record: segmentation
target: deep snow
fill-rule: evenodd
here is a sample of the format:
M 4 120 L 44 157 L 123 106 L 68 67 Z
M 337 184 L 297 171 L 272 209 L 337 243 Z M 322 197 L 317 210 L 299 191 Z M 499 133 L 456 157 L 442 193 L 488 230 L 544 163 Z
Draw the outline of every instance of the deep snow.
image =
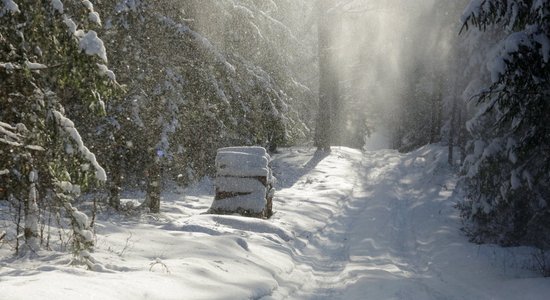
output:
M 314 153 L 313 149 L 299 148 L 285 149 L 273 157 L 273 170 L 278 180 L 274 203 L 275 214 L 269 221 L 233 216 L 203 215 L 213 201 L 213 182 L 207 179 L 185 190 L 170 187 L 164 195 L 160 214 L 143 216 L 101 214 L 97 222 L 97 245 L 94 257 L 105 265 L 104 272 L 93 272 L 69 265 L 70 255 L 41 251 L 39 259 L 11 258 L 9 246 L 2 243 L 0 250 L 0 299 L 314 299 L 547 299 L 550 294 L 550 280 L 541 278 L 528 268 L 532 262 L 530 248 L 505 249 L 490 245 L 480 246 L 469 243 L 459 230 L 461 225 L 457 212 L 453 207 L 456 200 L 453 194 L 456 179 L 446 164 L 446 152 L 443 147 L 427 146 L 409 154 L 401 154 L 388 150 L 362 152 L 345 148 L 334 148 L 330 154 Z M 126 194 L 127 202 L 141 201 L 143 194 Z

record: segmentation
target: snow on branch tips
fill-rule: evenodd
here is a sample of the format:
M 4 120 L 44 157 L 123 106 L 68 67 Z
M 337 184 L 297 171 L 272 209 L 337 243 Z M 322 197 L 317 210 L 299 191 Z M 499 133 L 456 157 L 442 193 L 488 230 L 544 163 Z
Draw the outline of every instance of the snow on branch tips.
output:
M 64 6 L 61 0 L 51 0 L 51 3 L 53 7 L 58 13 L 63 14 L 64 10 Z
M 53 111 L 55 118 L 62 129 L 69 134 L 69 135 L 77 145 L 80 152 L 84 157 L 87 160 L 92 164 L 96 171 L 95 174 L 96 178 L 100 181 L 105 182 L 107 178 L 105 170 L 100 166 L 96 159 L 95 155 L 85 146 L 81 137 L 77 130 L 74 126 L 74 123 L 69 119 L 65 117 L 58 111 Z
M 5 13 L 9 13 L 13 14 L 21 12 L 20 11 L 18 5 L 12 0 L 2 0 L 3 6 L 3 7 L 0 11 L 0 16 L 4 14 Z
M 108 77 L 111 81 L 116 82 L 116 77 L 115 73 L 111 70 L 105 65 L 101 64 L 97 64 L 97 65 L 99 69 L 101 74 Z
M 527 49 L 532 52 L 538 52 L 542 58 L 542 62 L 547 63 L 550 59 L 550 39 L 542 31 L 538 26 L 528 26 L 525 30 L 512 33 L 498 45 L 498 47 L 493 50 L 492 56 L 487 64 L 487 67 L 490 72 L 492 82 L 495 83 L 499 81 L 501 77 L 506 73 L 509 68 L 510 62 L 514 61 L 514 56 L 518 55 L 522 48 Z
M 93 5 L 89 0 L 86 0 L 82 1 L 82 3 L 89 11 L 93 11 L 94 10 Z
M 90 21 L 90 22 L 95 23 L 100 26 L 101 26 L 101 20 L 99 14 L 97 12 L 93 11 L 94 12 L 90 12 L 88 17 Z
M 26 60 L 25 65 L 26 67 L 31 70 L 37 70 L 49 68 L 46 65 L 38 63 L 35 63 L 27 61 Z
M 75 35 L 76 35 L 77 27 L 76 23 L 71 19 L 66 16 L 64 16 L 64 18 L 63 22 L 67 27 L 69 33 Z
M 100 57 L 103 61 L 107 62 L 106 49 L 102 40 L 98 37 L 96 31 L 90 30 L 81 37 L 80 41 L 79 46 L 81 50 L 85 51 L 86 54 L 91 56 L 96 55 Z

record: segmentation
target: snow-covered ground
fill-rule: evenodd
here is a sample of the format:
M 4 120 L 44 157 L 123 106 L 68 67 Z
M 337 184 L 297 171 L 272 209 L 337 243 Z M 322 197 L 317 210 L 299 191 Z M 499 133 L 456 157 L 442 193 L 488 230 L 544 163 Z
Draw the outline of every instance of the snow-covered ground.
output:
M 446 165 L 446 152 L 442 147 L 428 146 L 407 155 L 385 150 L 364 153 L 346 148 L 336 148 L 329 154 L 315 154 L 313 149 L 298 148 L 286 149 L 274 156 L 273 169 L 279 181 L 274 201 L 275 214 L 269 221 L 235 216 L 203 215 L 213 201 L 212 181 L 206 180 L 183 191 L 173 189 L 164 195 L 160 215 L 142 216 L 119 216 L 102 213 L 97 222 L 97 246 L 94 255 L 105 267 L 103 272 L 93 272 L 69 265 L 70 255 L 42 251 L 38 260 L 11 259 L 8 247 L 0 246 L 0 299 L 293 299 L 548 299 L 550 292 L 550 279 L 541 278 L 528 268 L 532 260 L 529 248 L 504 249 L 490 245 L 480 246 L 469 243 L 459 230 L 461 225 L 454 203 L 453 193 L 455 178 Z M 127 201 L 140 201 L 140 195 L 127 196 Z

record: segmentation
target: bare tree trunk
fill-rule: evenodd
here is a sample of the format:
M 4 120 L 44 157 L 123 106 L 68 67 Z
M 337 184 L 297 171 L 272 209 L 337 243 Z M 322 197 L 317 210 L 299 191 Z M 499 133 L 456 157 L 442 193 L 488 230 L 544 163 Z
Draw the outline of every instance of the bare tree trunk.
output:
M 335 105 L 338 97 L 338 83 L 337 76 L 335 76 L 334 59 L 331 49 L 331 29 L 333 24 L 330 20 L 330 15 L 328 11 L 332 2 L 328 0 L 320 0 L 317 2 L 318 16 L 318 45 L 319 67 L 319 101 L 318 114 L 316 123 L 315 142 L 317 149 L 325 151 L 330 150 L 331 140 L 336 134 L 334 132 L 334 116 L 340 109 Z
M 460 150 L 460 154 L 461 164 L 465 161 L 466 155 L 466 138 L 467 132 L 465 124 L 466 118 L 466 112 L 463 104 L 461 107 L 459 111 L 460 112 L 458 124 L 459 128 L 458 137 L 458 143 L 457 141 Z
M 451 114 L 450 127 L 448 147 L 448 164 L 452 166 L 454 162 L 453 159 L 454 153 L 454 142 L 456 134 L 456 124 L 457 106 L 456 99 L 454 99 Z
M 15 254 L 18 255 L 19 253 L 20 245 L 20 241 L 21 225 L 24 208 L 23 205 L 23 200 L 21 199 L 16 199 L 15 197 L 11 196 L 10 195 L 11 200 L 15 203 L 15 202 L 18 204 L 17 209 L 17 214 L 15 222 L 16 224 L 16 239 Z
M 430 136 L 429 143 L 432 144 L 440 141 L 440 135 L 442 115 L 442 97 L 440 92 L 437 97 L 433 97 L 431 103 L 432 104 L 430 109 L 431 111 L 431 121 Z
M 39 210 L 37 202 L 38 192 L 36 187 L 36 183 L 38 179 L 38 175 L 31 162 L 30 171 L 28 175 L 29 187 L 28 198 L 25 207 L 25 226 L 24 231 L 25 243 L 28 248 L 33 251 L 38 250 L 39 246 Z
M 111 180 L 109 184 L 109 205 L 117 210 L 120 208 L 120 193 L 122 182 L 122 176 L 121 172 L 122 164 L 121 166 L 122 159 L 121 155 L 120 146 L 115 146 L 116 148 L 113 155 L 110 173 Z
M 430 131 L 429 144 L 433 144 L 435 142 L 436 138 L 436 130 L 437 114 L 436 109 L 437 111 L 435 98 L 431 98 L 430 117 Z
M 149 208 L 150 212 L 155 213 L 160 213 L 161 183 L 161 172 L 160 159 L 155 152 L 153 154 L 152 160 L 147 170 L 147 185 L 146 198 L 143 206 Z
M 342 119 L 342 113 L 344 104 L 340 96 L 340 82 L 341 76 L 339 67 L 341 62 L 338 52 L 330 49 L 338 48 L 338 42 L 335 38 L 342 35 L 342 14 L 336 10 L 327 15 L 328 24 L 331 24 L 330 29 L 327 33 L 329 34 L 329 42 L 327 54 L 328 55 L 329 71 L 329 79 L 328 86 L 330 94 L 331 110 L 331 123 L 330 141 L 332 145 L 341 146 L 343 142 L 344 122 Z M 335 1 L 328 1 L 333 3 Z
M 395 149 L 399 151 L 403 145 L 402 141 L 403 141 L 404 130 L 403 129 L 403 122 L 404 118 L 401 116 L 403 115 L 401 107 L 397 107 L 392 113 L 391 118 L 391 122 L 392 126 L 396 126 L 391 129 L 391 143 L 392 149 Z

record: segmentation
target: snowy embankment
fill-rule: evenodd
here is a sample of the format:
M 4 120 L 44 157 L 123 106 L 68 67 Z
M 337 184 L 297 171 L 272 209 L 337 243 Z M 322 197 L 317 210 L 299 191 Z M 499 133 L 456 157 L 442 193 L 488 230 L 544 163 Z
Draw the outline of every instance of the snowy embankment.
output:
M 206 180 L 186 191 L 165 193 L 160 215 L 143 217 L 101 216 L 97 225 L 97 249 L 94 256 L 105 265 L 105 272 L 92 272 L 68 265 L 70 257 L 44 252 L 40 260 L 14 260 L 7 258 L 0 259 L 0 299 L 136 299 L 455 299 L 546 299 L 550 293 L 550 281 L 526 269 L 531 258 L 529 249 L 503 249 L 498 247 L 473 245 L 459 232 L 460 223 L 452 196 L 455 180 L 446 164 L 446 154 L 443 148 L 430 146 L 406 155 L 386 150 L 365 153 L 343 148 L 334 149 L 330 155 L 315 154 L 309 149 L 287 149 L 274 157 L 274 172 L 279 181 L 273 207 L 276 213 L 269 221 L 235 216 L 200 215 L 209 208 L 213 198 L 212 183 Z M 134 196 L 127 201 L 137 201 L 140 197 Z M 1 253 L 4 258 L 7 252 L 2 246 Z

